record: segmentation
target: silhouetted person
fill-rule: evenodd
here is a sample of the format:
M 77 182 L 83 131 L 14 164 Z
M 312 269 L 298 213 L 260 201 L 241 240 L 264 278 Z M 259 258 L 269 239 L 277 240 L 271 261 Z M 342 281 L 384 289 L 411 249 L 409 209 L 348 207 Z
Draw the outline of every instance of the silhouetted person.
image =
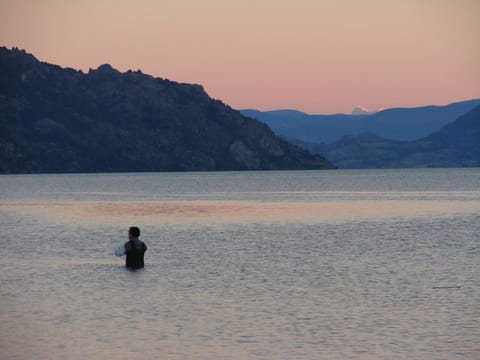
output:
M 140 229 L 137 227 L 130 227 L 128 234 L 129 241 L 124 244 L 124 245 L 119 247 L 115 252 L 115 256 L 121 256 L 126 255 L 126 267 L 132 269 L 138 269 L 144 267 L 144 255 L 148 247 L 139 239 L 140 233 Z

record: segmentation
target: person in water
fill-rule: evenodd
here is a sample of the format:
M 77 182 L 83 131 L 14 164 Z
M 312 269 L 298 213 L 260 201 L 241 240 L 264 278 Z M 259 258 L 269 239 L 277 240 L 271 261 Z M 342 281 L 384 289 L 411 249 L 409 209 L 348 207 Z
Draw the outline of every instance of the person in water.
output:
M 120 257 L 121 256 L 126 255 L 126 267 L 128 268 L 135 269 L 144 268 L 144 255 L 147 249 L 146 244 L 139 239 L 140 235 L 140 229 L 137 227 L 130 227 L 128 233 L 129 241 L 122 246 L 121 246 L 115 251 L 115 255 Z

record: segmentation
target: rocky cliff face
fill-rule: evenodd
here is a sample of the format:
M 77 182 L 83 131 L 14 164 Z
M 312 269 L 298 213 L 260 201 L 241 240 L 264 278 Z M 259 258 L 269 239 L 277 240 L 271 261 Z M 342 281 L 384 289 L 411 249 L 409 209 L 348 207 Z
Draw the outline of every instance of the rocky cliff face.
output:
M 16 49 L 0 48 L 0 173 L 52 172 L 172 171 L 308 169 L 330 169 L 334 166 L 322 157 L 310 153 L 275 136 L 266 125 L 244 116 L 217 100 L 211 99 L 200 85 L 182 84 L 132 71 L 121 73 L 107 64 L 86 73 L 40 62 L 31 55 Z

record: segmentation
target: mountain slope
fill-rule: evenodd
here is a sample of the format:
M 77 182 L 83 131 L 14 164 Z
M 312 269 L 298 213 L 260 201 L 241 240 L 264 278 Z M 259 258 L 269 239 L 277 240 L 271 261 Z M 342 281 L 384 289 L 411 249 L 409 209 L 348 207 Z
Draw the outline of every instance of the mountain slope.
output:
M 315 143 L 330 143 L 338 140 L 345 135 L 354 135 L 369 133 L 382 137 L 395 140 L 409 141 L 425 137 L 461 116 L 480 104 L 480 100 L 471 100 L 443 106 L 430 106 L 415 108 L 406 108 L 388 109 L 369 115 L 309 115 L 298 111 L 286 110 L 262 112 L 255 110 L 242 110 L 243 114 L 257 119 L 266 123 L 278 134 L 287 138 L 294 138 L 301 141 Z
M 314 155 L 275 136 L 266 125 L 242 115 L 219 101 L 211 99 L 200 85 L 182 84 L 132 71 L 121 73 L 107 64 L 87 73 L 40 62 L 31 55 L 16 49 L 0 48 L 0 173 L 46 172 L 175 171 L 217 170 L 304 169 L 316 169 L 333 168 L 332 164 L 320 156 Z
M 300 144 L 312 151 L 324 154 L 340 168 L 398 168 L 421 167 L 480 167 L 480 105 L 434 133 L 422 139 L 404 142 L 384 139 L 371 134 L 364 134 L 344 137 L 340 140 L 331 144 L 316 145 L 312 144 Z

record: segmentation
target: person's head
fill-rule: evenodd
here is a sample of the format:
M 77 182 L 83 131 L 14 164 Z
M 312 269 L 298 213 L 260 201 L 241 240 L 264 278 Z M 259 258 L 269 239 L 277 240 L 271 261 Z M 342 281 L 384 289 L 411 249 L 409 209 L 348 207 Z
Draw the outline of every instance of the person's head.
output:
M 138 238 L 140 235 L 140 229 L 137 227 L 130 227 L 129 230 L 129 238 Z

